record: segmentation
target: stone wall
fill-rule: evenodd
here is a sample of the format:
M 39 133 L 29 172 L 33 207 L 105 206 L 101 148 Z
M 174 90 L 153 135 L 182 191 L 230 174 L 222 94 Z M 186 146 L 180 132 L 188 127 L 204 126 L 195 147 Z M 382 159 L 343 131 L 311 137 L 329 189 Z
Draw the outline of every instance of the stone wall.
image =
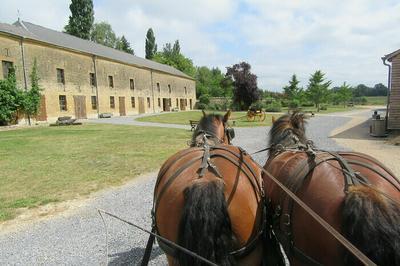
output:
M 45 99 L 45 108 L 47 121 L 52 122 L 60 116 L 68 116 L 77 117 L 82 110 L 86 118 L 95 118 L 100 113 L 111 113 L 115 116 L 124 115 L 133 115 L 142 112 L 149 113 L 169 110 L 169 99 L 171 99 L 171 107 L 181 110 L 188 110 L 193 108 L 196 98 L 194 80 L 184 78 L 136 66 L 129 65 L 104 58 L 95 57 L 90 55 L 29 40 L 24 40 L 23 45 L 28 89 L 30 85 L 29 75 L 31 71 L 35 58 L 38 66 L 38 72 Z M 0 35 L 0 60 L 13 62 L 15 67 L 19 86 L 24 89 L 24 82 L 22 62 L 21 43 L 19 39 Z M 59 96 L 66 96 L 67 110 L 60 110 Z M 64 84 L 57 79 L 57 69 L 62 69 L 64 74 Z M 98 96 L 98 110 L 92 108 L 92 96 Z M 97 83 L 92 86 L 90 80 L 90 73 L 96 73 Z M 110 104 L 110 97 L 114 97 L 114 109 Z M 112 77 L 113 85 L 111 88 L 109 78 Z M 0 68 L 0 78 L 3 78 L 3 72 Z M 131 89 L 131 79 L 132 79 L 135 87 Z M 76 102 L 79 97 L 84 103 Z

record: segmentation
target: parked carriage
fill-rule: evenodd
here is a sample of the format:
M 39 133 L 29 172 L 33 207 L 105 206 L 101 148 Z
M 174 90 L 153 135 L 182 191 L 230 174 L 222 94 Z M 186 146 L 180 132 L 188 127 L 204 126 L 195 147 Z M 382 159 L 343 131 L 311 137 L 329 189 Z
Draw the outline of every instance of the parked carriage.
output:
M 257 120 L 261 122 L 263 122 L 265 120 L 266 116 L 265 112 L 261 109 L 249 109 L 247 112 L 247 120 L 249 121 L 253 121 Z

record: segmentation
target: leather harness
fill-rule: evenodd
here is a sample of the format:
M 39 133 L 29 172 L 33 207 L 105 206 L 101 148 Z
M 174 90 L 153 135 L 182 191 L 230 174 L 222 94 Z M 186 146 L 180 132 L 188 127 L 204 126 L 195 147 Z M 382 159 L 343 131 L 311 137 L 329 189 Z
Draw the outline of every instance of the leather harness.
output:
M 262 206 L 262 224 L 259 231 L 242 247 L 229 253 L 230 255 L 238 258 L 246 256 L 253 250 L 265 231 L 266 225 L 266 208 L 264 202 L 265 197 L 262 179 L 257 177 L 256 170 L 243 158 L 249 154 L 238 146 L 239 152 L 232 151 L 227 145 L 223 145 L 221 140 L 217 138 L 213 135 L 206 132 L 200 132 L 203 133 L 203 140 L 200 145 L 197 143 L 191 143 L 192 147 L 184 151 L 180 154 L 180 158 L 185 157 L 192 153 L 202 151 L 203 154 L 192 158 L 176 170 L 168 179 L 157 195 L 154 189 L 154 199 L 152 213 L 152 232 L 158 233 L 156 215 L 159 204 L 164 194 L 174 181 L 182 172 L 190 167 L 196 162 L 201 161 L 198 171 L 198 178 L 202 178 L 207 171 L 211 171 L 219 178 L 224 179 L 217 167 L 212 161 L 213 158 L 220 157 L 234 165 L 246 176 L 253 188 L 256 198 L 260 198 Z M 158 243 L 161 249 L 167 254 L 175 258 L 178 250 L 160 239 L 158 239 Z M 147 265 L 150 255 L 151 250 L 155 237 L 150 235 L 146 248 L 145 253 L 142 261 L 142 265 Z M 171 161 L 161 169 L 158 175 L 155 187 L 156 189 L 168 170 L 176 161 Z M 234 135 L 234 132 L 228 130 L 227 134 L 230 142 Z M 231 195 L 227 201 L 229 203 L 233 195 Z
M 355 172 L 350 165 L 360 165 L 367 168 L 381 176 L 400 191 L 400 181 L 396 184 L 391 181 L 382 171 L 366 163 L 355 160 L 347 160 L 341 155 L 349 155 L 353 154 L 367 159 L 372 160 L 390 174 L 390 170 L 374 159 L 358 153 L 348 152 L 333 152 L 316 149 L 311 141 L 304 144 L 295 138 L 295 142 L 292 146 L 285 147 L 280 144 L 275 145 L 275 152 L 267 161 L 271 161 L 277 158 L 286 152 L 303 153 L 307 153 L 307 160 L 302 160 L 296 167 L 290 177 L 286 179 L 284 185 L 294 193 L 296 194 L 302 186 L 308 177 L 317 166 L 325 162 L 332 161 L 337 161 L 339 164 L 344 176 L 344 192 L 347 193 L 350 186 L 363 184 L 364 185 L 370 185 L 368 179 L 359 172 Z M 323 265 L 304 253 L 302 250 L 295 246 L 292 231 L 293 209 L 294 203 L 293 199 L 283 192 L 279 199 L 279 204 L 273 209 L 271 199 L 268 203 L 268 209 L 267 213 L 269 214 L 268 221 L 272 223 L 272 227 L 278 239 L 288 256 L 292 256 L 298 259 L 303 263 L 309 265 Z

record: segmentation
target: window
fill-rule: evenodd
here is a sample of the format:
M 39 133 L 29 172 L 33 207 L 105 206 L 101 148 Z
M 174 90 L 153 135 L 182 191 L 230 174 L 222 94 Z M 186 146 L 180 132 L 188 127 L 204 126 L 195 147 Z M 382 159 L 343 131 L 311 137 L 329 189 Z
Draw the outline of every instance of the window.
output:
M 150 97 L 147 97 L 147 103 L 149 109 L 151 106 L 150 101 Z
M 114 109 L 115 107 L 115 101 L 114 96 L 110 96 L 110 108 Z
M 64 95 L 59 95 L 59 99 L 60 111 L 67 111 L 67 103 L 66 96 Z
M 161 107 L 161 101 L 159 97 L 158 100 L 158 106 Z
M 192 99 L 189 100 L 190 105 L 190 109 L 192 109 Z
M 131 97 L 131 104 L 132 108 L 135 108 L 135 97 Z
M 65 85 L 65 82 L 64 69 L 57 68 L 57 82 Z
M 155 84 L 157 85 L 157 89 L 159 93 L 161 91 L 160 87 L 160 83 Z
M 95 96 L 91 96 L 91 101 L 92 109 L 95 110 L 97 109 L 97 97 Z
M 109 87 L 112 88 L 114 88 L 113 77 L 114 76 L 108 76 Z
M 130 79 L 130 89 L 133 90 L 135 89 L 135 86 L 134 79 Z
M 171 93 L 171 86 L 172 85 L 168 84 L 169 93 Z
M 176 107 L 178 107 L 179 106 L 178 97 L 176 100 Z
M 13 63 L 8 61 L 2 61 L 3 74 L 3 78 L 6 79 L 7 79 L 9 74 L 11 68 L 12 70 L 13 66 Z
M 95 75 L 94 73 L 89 73 L 90 77 L 90 84 L 93 88 L 94 87 L 96 86 L 96 82 Z
M 173 106 L 172 105 L 172 101 L 170 97 L 168 103 L 169 103 L 169 107 Z
M 187 89 L 188 88 L 184 87 L 184 93 L 187 94 Z

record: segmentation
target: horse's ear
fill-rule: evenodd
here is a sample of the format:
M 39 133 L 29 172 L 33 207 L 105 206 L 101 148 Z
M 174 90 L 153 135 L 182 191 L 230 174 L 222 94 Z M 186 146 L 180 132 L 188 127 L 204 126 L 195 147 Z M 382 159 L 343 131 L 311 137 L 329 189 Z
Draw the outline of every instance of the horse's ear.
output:
M 227 122 L 228 121 L 231 114 L 231 110 L 228 110 L 226 114 L 224 115 L 223 120 L 225 122 Z
M 203 117 L 207 116 L 203 108 L 202 111 Z
M 304 129 L 305 117 L 306 116 L 302 113 L 298 112 L 294 112 L 291 116 L 291 117 L 290 121 L 292 126 L 297 129 Z

